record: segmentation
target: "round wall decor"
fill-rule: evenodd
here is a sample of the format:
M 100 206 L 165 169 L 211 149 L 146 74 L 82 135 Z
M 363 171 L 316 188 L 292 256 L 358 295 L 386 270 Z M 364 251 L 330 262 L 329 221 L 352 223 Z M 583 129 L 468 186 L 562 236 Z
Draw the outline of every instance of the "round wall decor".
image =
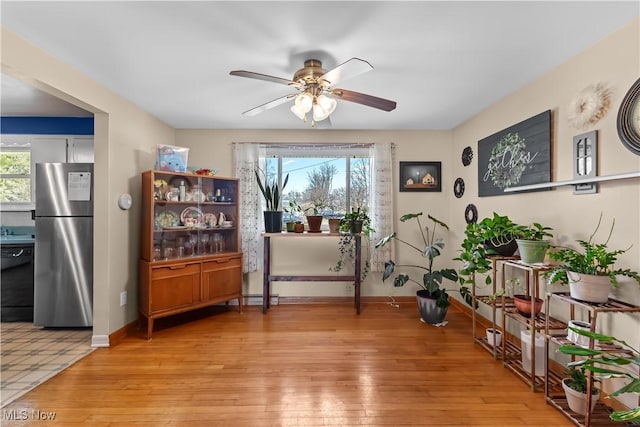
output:
M 460 198 L 463 196 L 465 189 L 465 184 L 463 179 L 458 177 L 455 181 L 454 186 L 454 194 L 456 198 Z
M 468 204 L 465 210 L 465 219 L 467 224 L 473 223 L 477 222 L 478 216 L 477 207 L 473 204 Z
M 617 127 L 618 133 L 623 145 L 635 154 L 640 156 L 640 78 L 632 86 L 624 97 L 618 112 L 617 121 Z
M 467 166 L 471 164 L 473 157 L 473 152 L 472 147 L 468 146 L 463 149 L 463 151 L 461 157 L 462 162 L 464 166 Z
M 597 83 L 586 87 L 572 100 L 568 107 L 568 120 L 571 126 L 577 129 L 582 129 L 595 124 L 606 115 L 610 104 L 610 95 L 611 91 L 601 83 Z

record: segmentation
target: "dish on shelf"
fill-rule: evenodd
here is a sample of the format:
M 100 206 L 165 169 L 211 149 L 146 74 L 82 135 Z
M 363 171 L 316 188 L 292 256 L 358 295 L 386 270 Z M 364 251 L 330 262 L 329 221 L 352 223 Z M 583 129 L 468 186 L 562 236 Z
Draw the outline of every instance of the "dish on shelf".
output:
M 202 203 L 206 201 L 206 197 L 204 193 L 200 190 L 191 190 L 193 191 L 187 193 L 187 201 L 192 201 L 200 203 Z
M 168 226 L 162 227 L 166 230 L 182 230 L 187 228 L 187 227 L 183 225 L 178 225 L 180 226 Z
M 205 221 L 208 226 L 208 227 L 212 228 L 216 226 L 217 224 L 217 217 L 215 214 L 211 213 L 206 213 L 204 216 Z
M 173 226 L 178 225 L 180 219 L 176 213 L 167 209 L 166 211 L 160 212 L 156 214 L 154 222 L 156 227 L 160 229 Z
M 184 225 L 188 222 L 192 222 L 195 225 L 199 224 L 204 222 L 204 216 L 203 212 L 199 209 L 191 206 L 186 208 L 181 212 L 180 219 Z M 190 221 L 186 220 L 190 219 Z

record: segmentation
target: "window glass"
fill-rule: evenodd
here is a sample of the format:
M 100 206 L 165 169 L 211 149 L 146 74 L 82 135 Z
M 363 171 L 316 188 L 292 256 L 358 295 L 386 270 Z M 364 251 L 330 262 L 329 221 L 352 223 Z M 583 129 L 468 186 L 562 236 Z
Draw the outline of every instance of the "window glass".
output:
M 5 203 L 31 203 L 31 150 L 3 150 L 0 154 L 0 202 Z
M 285 211 L 282 221 L 304 221 L 304 214 L 313 214 L 313 208 L 317 208 L 317 213 L 324 216 L 323 228 L 327 227 L 327 219 L 331 217 L 342 217 L 346 212 L 359 207 L 369 210 L 368 202 L 370 191 L 369 157 L 365 157 L 345 154 L 341 156 L 319 157 L 272 156 L 266 159 L 267 176 L 271 179 L 280 178 L 281 184 L 288 173 L 289 180 L 282 197 L 282 207 Z M 293 203 L 307 210 L 302 213 L 291 208 Z

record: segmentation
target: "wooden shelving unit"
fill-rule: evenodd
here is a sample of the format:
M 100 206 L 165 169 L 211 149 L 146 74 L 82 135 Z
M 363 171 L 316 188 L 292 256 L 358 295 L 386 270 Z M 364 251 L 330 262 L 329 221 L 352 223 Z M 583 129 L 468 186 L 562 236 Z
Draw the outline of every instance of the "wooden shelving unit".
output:
M 598 426 L 617 426 L 626 425 L 610 420 L 609 415 L 613 410 L 601 402 L 597 402 L 594 411 L 583 416 L 575 413 L 569 409 L 561 384 L 561 380 L 557 382 L 557 375 L 548 369 L 549 359 L 550 343 L 560 346 L 561 345 L 574 344 L 567 337 L 567 331 L 554 331 L 551 322 L 545 322 L 545 352 L 546 356 L 545 367 L 545 396 L 547 403 L 553 406 L 560 411 L 576 425 L 581 427 Z M 606 303 L 595 304 L 576 300 L 570 297 L 569 293 L 546 293 L 546 300 L 545 309 L 547 316 L 551 300 L 562 301 L 568 305 L 571 319 L 575 319 L 577 307 L 587 313 L 591 328 L 591 332 L 595 332 L 599 315 L 622 313 L 640 313 L 640 307 L 610 298 Z M 621 347 L 605 343 L 598 343 L 598 347 L 603 350 L 622 354 L 627 352 Z M 590 406 L 592 397 L 590 391 L 593 383 L 591 374 L 589 373 L 589 387 L 587 391 L 587 407 Z M 588 346 L 593 350 L 595 343 L 591 338 Z
M 514 351 L 514 348 L 503 348 L 503 346 L 494 346 L 488 342 L 486 335 L 482 335 L 478 336 L 476 330 L 477 324 L 476 303 L 481 303 L 490 307 L 492 315 L 491 318 L 493 330 L 501 330 L 504 342 L 505 333 L 502 327 L 497 324 L 497 310 L 503 310 L 508 302 L 503 298 L 496 295 L 504 293 L 504 286 L 499 293 L 496 285 L 498 282 L 497 277 L 498 267 L 500 262 L 506 260 L 516 260 L 518 257 L 491 256 L 492 268 L 492 286 L 490 295 L 477 295 L 475 272 L 472 279 L 473 283 L 471 287 L 472 295 L 472 334 L 474 342 L 490 353 L 495 360 L 501 360 L 505 351 L 510 353 Z M 510 305 L 513 306 L 513 301 Z
M 502 325 L 506 332 L 508 321 L 514 321 L 528 329 L 531 335 L 529 360 L 531 365 L 529 370 L 525 369 L 522 362 L 523 356 L 521 347 L 508 342 L 509 335 L 503 333 L 503 342 L 502 351 L 505 356 L 503 360 L 503 365 L 531 387 L 532 392 L 543 387 L 545 383 L 545 375 L 536 375 L 536 350 L 535 341 L 536 333 L 541 333 L 544 329 L 546 324 L 552 325 L 552 329 L 563 329 L 567 326 L 556 319 L 550 318 L 548 313 L 540 313 L 532 317 L 527 317 L 519 313 L 516 309 L 512 299 L 503 295 Z M 535 299 L 542 295 L 541 291 L 540 276 L 552 268 L 547 265 L 535 265 L 527 264 L 519 260 L 503 260 L 501 264 L 501 282 L 502 290 L 506 289 L 506 268 L 517 269 L 525 272 L 525 295 L 531 296 L 532 308 Z M 508 344 L 512 344 L 516 351 L 505 353 Z

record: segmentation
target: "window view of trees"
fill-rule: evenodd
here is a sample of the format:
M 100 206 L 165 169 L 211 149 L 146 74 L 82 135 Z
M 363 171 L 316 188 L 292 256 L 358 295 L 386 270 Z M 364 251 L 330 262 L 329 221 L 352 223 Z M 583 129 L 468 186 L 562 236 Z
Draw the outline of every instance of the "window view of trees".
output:
M 0 202 L 5 203 L 31 203 L 31 151 L 3 151 L 0 154 Z
M 370 190 L 370 169 L 368 157 L 359 157 L 345 156 L 336 158 L 276 157 L 267 159 L 267 172 L 270 177 L 277 177 L 279 173 L 282 178 L 289 173 L 289 181 L 282 198 L 282 208 L 289 208 L 289 202 L 295 202 L 303 208 L 317 207 L 319 212 L 327 218 L 332 216 L 339 217 L 352 209 L 361 208 L 369 209 L 368 203 Z M 291 212 L 284 215 L 285 222 L 292 217 L 302 220 L 303 213 Z

